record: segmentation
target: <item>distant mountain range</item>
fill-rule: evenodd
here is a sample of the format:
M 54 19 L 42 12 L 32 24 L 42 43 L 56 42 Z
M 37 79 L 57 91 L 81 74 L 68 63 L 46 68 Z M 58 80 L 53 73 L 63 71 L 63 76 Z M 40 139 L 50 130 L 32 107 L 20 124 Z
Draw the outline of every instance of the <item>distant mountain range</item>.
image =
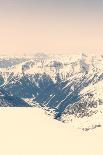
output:
M 103 56 L 88 56 L 82 53 L 81 55 L 75 55 L 71 56 L 65 55 L 48 55 L 40 53 L 32 57 L 11 57 L 13 58 L 5 57 L 1 57 L 0 60 L 0 106 L 4 107 L 7 106 L 30 107 L 38 106 L 45 109 L 53 110 L 54 114 L 54 118 L 60 120 L 64 122 L 69 122 L 75 118 L 79 118 L 90 117 L 98 113 L 98 108 L 102 107 L 103 103 L 103 63 Z

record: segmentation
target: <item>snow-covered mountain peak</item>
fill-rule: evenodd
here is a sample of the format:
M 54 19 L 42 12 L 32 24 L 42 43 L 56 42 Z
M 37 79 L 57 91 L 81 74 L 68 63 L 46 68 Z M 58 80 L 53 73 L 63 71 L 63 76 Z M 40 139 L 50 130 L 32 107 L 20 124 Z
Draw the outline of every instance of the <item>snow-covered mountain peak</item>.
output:
M 103 90 L 103 56 L 98 56 L 88 55 L 83 53 L 79 55 L 47 55 L 39 53 L 32 57 L 24 57 L 0 58 L 0 86 L 3 91 L 8 94 L 7 100 L 9 98 L 13 100 L 12 104 L 8 101 L 6 105 L 10 106 L 11 105 L 15 105 L 14 102 L 15 102 L 14 97 L 19 98 L 18 100 L 25 105 L 28 105 L 41 107 L 51 115 L 52 113 L 55 118 L 64 122 L 68 122 L 73 118 L 79 118 L 90 117 L 97 113 L 103 103 L 103 96 L 102 98 Z M 2 100 L 4 100 L 2 94 L 1 95 Z M 20 100 L 21 98 L 25 103 Z M 1 105 L 3 107 L 3 101 Z

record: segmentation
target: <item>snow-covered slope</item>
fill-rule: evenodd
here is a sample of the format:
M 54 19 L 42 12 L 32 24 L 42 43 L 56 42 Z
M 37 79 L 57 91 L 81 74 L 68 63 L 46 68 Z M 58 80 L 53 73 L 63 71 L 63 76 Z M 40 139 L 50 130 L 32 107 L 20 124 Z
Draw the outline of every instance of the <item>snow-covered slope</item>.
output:
M 5 108 L 7 109 L 3 108 L 0 111 L 0 154 L 5 155 L 35 155 L 89 155 L 103 155 L 103 147 L 102 149 L 103 141 L 103 128 L 97 128 L 94 130 L 86 132 L 81 131 L 69 126 L 69 124 L 63 124 L 63 123 L 53 119 L 44 114 L 43 110 L 36 108 Z

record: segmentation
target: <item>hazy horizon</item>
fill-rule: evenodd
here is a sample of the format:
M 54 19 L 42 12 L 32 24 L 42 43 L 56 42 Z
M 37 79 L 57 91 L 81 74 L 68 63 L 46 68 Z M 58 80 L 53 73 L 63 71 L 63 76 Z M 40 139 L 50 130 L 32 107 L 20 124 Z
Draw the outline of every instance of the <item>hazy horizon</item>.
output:
M 39 52 L 50 53 L 77 53 L 82 52 L 91 53 L 89 52 L 96 53 L 103 53 L 103 28 L 102 30 L 103 24 L 103 2 L 100 0 L 86 0 L 88 1 L 80 0 L 77 1 L 73 0 L 51 0 L 53 1 L 47 0 L 4 0 L 2 1 L 0 0 L 0 55 L 17 55 L 30 54 Z

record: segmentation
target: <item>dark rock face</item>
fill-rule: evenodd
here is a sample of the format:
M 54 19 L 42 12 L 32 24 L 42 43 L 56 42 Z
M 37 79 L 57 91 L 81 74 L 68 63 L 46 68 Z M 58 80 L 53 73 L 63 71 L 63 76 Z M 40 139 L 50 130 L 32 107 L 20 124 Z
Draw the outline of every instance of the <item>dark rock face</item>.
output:
M 3 89 L 1 87 L 0 92 L 0 106 L 3 107 L 9 107 L 7 106 L 12 107 L 32 107 L 30 105 L 21 99 L 15 96 L 11 95 Z
M 4 79 L 2 75 L 0 75 L 0 86 L 4 83 Z

